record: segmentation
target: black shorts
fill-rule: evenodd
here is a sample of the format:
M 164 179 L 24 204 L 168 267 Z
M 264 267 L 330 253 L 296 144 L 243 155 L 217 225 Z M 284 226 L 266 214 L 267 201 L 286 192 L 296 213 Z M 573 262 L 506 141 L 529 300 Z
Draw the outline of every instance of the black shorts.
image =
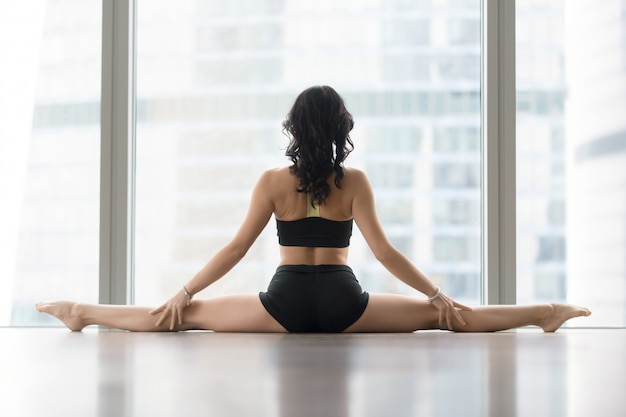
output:
M 289 332 L 316 332 L 329 333 L 342 332 L 359 319 L 367 306 L 369 294 L 363 291 L 351 268 L 344 265 L 285 265 L 279 266 L 269 285 L 267 292 L 259 292 L 260 300 L 268 312 Z

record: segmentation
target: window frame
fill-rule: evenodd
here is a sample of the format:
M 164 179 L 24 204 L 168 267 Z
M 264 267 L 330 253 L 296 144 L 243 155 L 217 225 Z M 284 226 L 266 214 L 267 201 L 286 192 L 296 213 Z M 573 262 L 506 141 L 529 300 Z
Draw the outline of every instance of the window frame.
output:
M 481 110 L 482 176 L 482 204 L 483 250 L 482 254 L 483 292 L 483 304 L 516 304 L 516 126 L 515 45 L 515 1 L 482 0 L 483 17 L 481 22 L 482 62 Z
M 515 86 L 515 1 L 481 0 L 481 7 L 481 155 L 482 279 L 482 304 L 516 304 L 516 252 L 515 121 L 516 117 Z M 99 302 L 110 304 L 132 304 L 134 300 L 134 246 L 135 130 L 135 80 L 136 50 L 135 29 L 137 0 L 103 0 L 102 52 L 101 159 Z
M 99 272 L 99 302 L 105 304 L 132 304 L 134 300 L 133 266 L 134 252 L 134 237 L 135 131 L 135 69 L 136 57 L 135 26 L 136 0 L 102 0 L 102 64 L 101 123 L 100 247 Z

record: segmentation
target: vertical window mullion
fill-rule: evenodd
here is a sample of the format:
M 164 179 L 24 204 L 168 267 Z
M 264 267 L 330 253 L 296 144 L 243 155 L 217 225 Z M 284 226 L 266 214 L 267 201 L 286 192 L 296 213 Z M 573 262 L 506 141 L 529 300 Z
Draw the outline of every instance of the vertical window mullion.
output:
M 515 88 L 515 1 L 483 0 L 483 57 L 482 85 L 483 151 L 483 252 L 483 302 L 487 304 L 516 304 L 516 199 L 515 120 L 516 113 Z
M 99 303 L 120 304 L 127 304 L 132 301 L 132 235 L 134 167 L 134 29 L 134 0 L 103 0 L 102 51 L 101 141 L 100 250 Z

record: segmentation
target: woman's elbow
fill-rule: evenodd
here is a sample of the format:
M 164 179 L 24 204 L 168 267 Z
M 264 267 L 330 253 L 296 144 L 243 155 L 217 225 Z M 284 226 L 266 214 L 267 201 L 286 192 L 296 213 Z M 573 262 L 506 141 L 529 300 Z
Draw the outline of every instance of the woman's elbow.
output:
M 237 262 L 244 258 L 247 253 L 250 247 L 236 242 L 232 242 L 225 248 L 230 258 Z
M 393 258 L 395 253 L 395 250 L 391 245 L 380 248 L 376 248 L 373 252 L 375 257 L 381 264 L 385 265 L 390 262 Z

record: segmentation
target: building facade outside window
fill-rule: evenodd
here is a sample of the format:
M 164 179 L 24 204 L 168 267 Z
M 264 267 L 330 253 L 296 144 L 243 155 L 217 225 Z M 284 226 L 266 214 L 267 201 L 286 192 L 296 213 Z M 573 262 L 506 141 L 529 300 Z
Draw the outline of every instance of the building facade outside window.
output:
M 246 2 L 180 1 L 174 10 L 168 3 L 138 2 L 138 76 L 136 268 L 136 303 L 160 304 L 231 238 L 245 214 L 252 185 L 263 170 L 290 163 L 284 154 L 288 139 L 281 133 L 281 123 L 299 91 L 316 84 L 330 84 L 343 96 L 355 119 L 354 139 L 355 149 L 346 163 L 367 171 L 375 191 L 378 212 L 391 241 L 455 298 L 474 305 L 481 302 L 480 137 L 480 1 L 404 1 L 364 2 L 274 1 L 263 0 Z M 275 226 L 273 219 L 247 256 L 227 277 L 208 288 L 201 296 L 243 291 L 254 292 L 265 289 L 277 265 L 278 251 Z M 374 258 L 355 228 L 350 257 L 358 278 L 369 291 L 419 294 L 388 274 Z
M 0 1 L 0 54 L 2 60 L 0 74 L 0 325 L 58 325 L 55 320 L 38 313 L 34 308 L 35 301 L 59 298 L 98 302 L 99 210 L 100 184 L 100 118 L 102 3 L 98 0 L 36 0 L 28 2 Z

